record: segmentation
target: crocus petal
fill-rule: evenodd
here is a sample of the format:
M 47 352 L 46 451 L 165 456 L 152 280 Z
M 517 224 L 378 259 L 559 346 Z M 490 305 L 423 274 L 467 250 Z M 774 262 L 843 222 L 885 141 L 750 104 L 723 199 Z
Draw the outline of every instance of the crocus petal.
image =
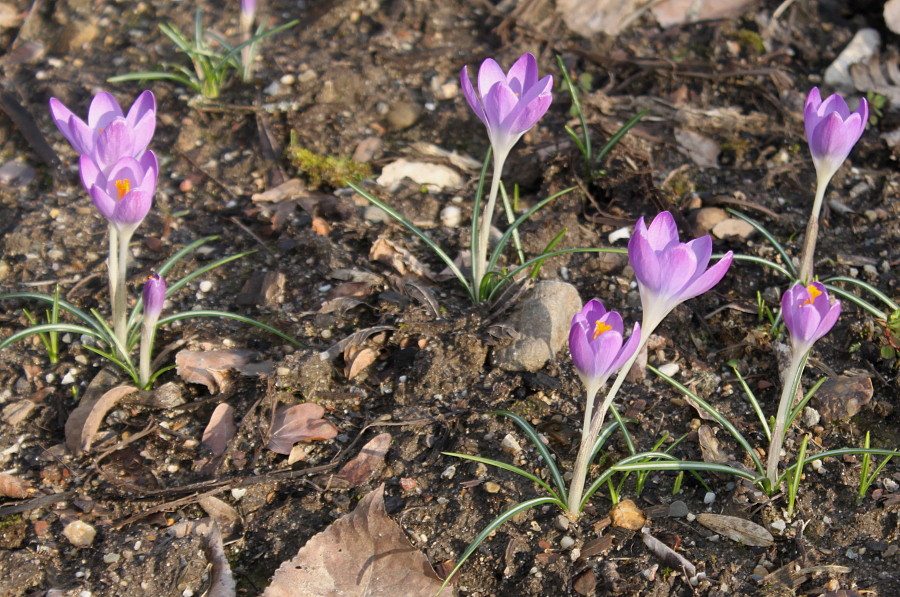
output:
M 143 305 L 143 317 L 154 320 L 159 317 L 165 301 L 166 287 L 165 279 L 154 272 L 149 276 L 144 284 L 142 291 Z
M 817 109 L 817 113 L 821 116 L 827 115 L 831 113 L 835 113 L 839 114 L 842 120 L 846 120 L 850 115 L 850 111 L 846 102 L 842 96 L 838 94 L 833 94 L 824 100 Z
M 687 300 L 703 294 L 708 291 L 717 284 L 724 276 L 727 272 L 733 260 L 733 252 L 729 251 L 716 263 L 699 276 L 690 284 L 681 291 L 681 300 Z
M 469 78 L 467 70 L 467 66 L 464 66 L 461 72 L 460 79 L 461 87 L 465 98 L 470 107 L 479 119 L 487 126 L 489 126 L 484 110 L 481 98 L 475 90 Z
M 128 180 L 132 188 L 139 186 L 141 181 L 144 176 L 144 169 L 140 162 L 131 157 L 126 156 L 119 159 L 111 166 L 107 168 L 105 176 L 107 183 L 107 192 L 111 193 L 116 180 Z
M 578 322 L 571 325 L 569 336 L 569 347 L 572 360 L 574 365 L 579 372 L 584 375 L 591 376 L 595 375 L 594 366 L 593 351 L 588 338 L 588 326 L 586 322 Z
M 485 110 L 488 120 L 494 128 L 508 130 L 507 118 L 519 107 L 519 98 L 510 88 L 505 82 L 497 82 L 483 98 Z
M 524 107 L 521 110 L 510 123 L 508 128 L 512 134 L 521 134 L 528 131 L 542 118 L 549 108 L 552 101 L 552 95 L 544 93 L 524 103 Z
M 663 274 L 658 257 L 646 235 L 637 232 L 629 239 L 628 248 L 629 260 L 637 278 L 641 285 L 653 289 L 659 288 Z M 642 218 L 638 226 L 644 223 Z
M 637 349 L 640 341 L 640 332 L 641 328 L 639 323 L 635 323 L 634 327 L 628 340 L 620 350 L 615 360 L 611 363 L 610 368 L 611 371 L 615 371 L 621 368 L 631 357 Z
M 591 347 L 594 354 L 594 366 L 597 376 L 605 376 L 611 373 L 611 366 L 615 360 L 621 348 L 623 342 L 623 338 L 621 334 L 612 330 L 609 330 L 590 341 Z
M 94 151 L 96 143 L 96 133 L 82 120 L 73 114 L 69 119 L 68 128 L 71 138 L 68 139 L 77 153 L 80 155 L 94 155 Z
M 97 185 L 105 188 L 106 184 L 105 177 L 102 176 L 102 172 L 90 156 L 86 155 L 81 155 L 79 159 L 79 173 L 84 188 L 89 192 L 94 185 Z
M 54 97 L 50 97 L 49 104 L 51 115 L 57 127 L 63 135 L 69 142 L 74 144 L 73 139 L 73 134 L 70 125 L 70 119 L 77 118 L 61 101 Z
M 158 162 L 154 152 L 150 151 L 146 151 L 138 162 L 143 175 L 140 180 L 139 187 L 146 192 L 152 195 L 155 191 L 155 189 L 158 179 Z
M 156 104 L 154 95 L 149 89 L 141 93 L 132 105 L 126 117 L 126 123 L 131 127 L 134 132 L 134 153 L 136 154 L 144 151 L 150 142 L 155 131 L 156 119 Z
M 646 237 L 654 251 L 661 251 L 669 248 L 673 245 L 679 242 L 677 227 L 673 216 L 667 210 L 657 215 L 646 229 Z
M 697 270 L 696 254 L 686 245 L 681 244 L 663 253 L 659 257 L 660 271 L 665 273 L 660 278 L 660 285 L 654 289 L 660 296 L 670 297 L 677 302 L 681 302 L 681 291 L 689 285 Z
M 839 166 L 846 158 L 862 132 L 856 123 L 845 123 L 837 113 L 831 113 L 821 122 L 815 128 L 810 146 L 814 159 L 828 158 L 830 161 L 837 162 Z M 858 119 L 858 115 L 853 115 L 852 119 Z
M 817 340 L 822 337 L 832 329 L 840 315 L 842 306 L 840 301 L 836 300 L 831 306 L 829 310 L 821 319 L 817 331 L 816 341 Z
M 101 168 L 105 168 L 123 157 L 132 157 L 134 153 L 134 130 L 126 124 L 124 118 L 119 118 L 108 125 L 97 137 L 96 152 L 96 159 Z
M 102 91 L 94 96 L 90 105 L 87 124 L 92 129 L 96 130 L 104 128 L 115 119 L 124 117 L 122 110 L 115 98 L 108 92 Z
M 96 208 L 106 219 L 113 221 L 116 207 L 118 202 L 114 199 L 100 186 L 95 184 L 89 189 L 89 193 Z
M 117 203 L 112 220 L 117 224 L 134 225 L 138 224 L 146 217 L 152 205 L 152 196 L 139 189 L 128 193 Z
M 611 311 L 601 318 L 603 322 L 611 328 L 609 331 L 618 333 L 620 336 L 623 335 L 624 329 L 624 324 L 621 315 L 615 311 Z
M 701 237 L 687 242 L 686 244 L 694 253 L 696 257 L 697 267 L 698 270 L 706 269 L 712 252 L 712 241 L 708 234 Z
M 506 85 L 507 79 L 506 74 L 495 60 L 491 58 L 487 58 L 483 62 L 478 71 L 478 92 L 483 99 L 494 86 L 497 82 L 502 82 Z
M 506 79 L 509 85 L 516 94 L 523 95 L 528 90 L 532 88 L 538 80 L 538 69 L 535 57 L 531 53 L 526 53 L 521 56 L 512 66 L 509 70 Z

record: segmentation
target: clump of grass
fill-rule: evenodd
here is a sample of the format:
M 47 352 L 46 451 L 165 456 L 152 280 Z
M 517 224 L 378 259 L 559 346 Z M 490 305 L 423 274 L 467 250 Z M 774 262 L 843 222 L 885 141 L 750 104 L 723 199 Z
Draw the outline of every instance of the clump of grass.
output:
M 291 142 L 286 152 L 291 164 L 301 173 L 307 177 L 310 187 L 317 188 L 324 184 L 334 188 L 346 186 L 346 181 L 358 182 L 372 175 L 371 167 L 365 163 L 356 162 L 349 158 L 320 154 L 297 144 L 295 135 L 292 134 Z

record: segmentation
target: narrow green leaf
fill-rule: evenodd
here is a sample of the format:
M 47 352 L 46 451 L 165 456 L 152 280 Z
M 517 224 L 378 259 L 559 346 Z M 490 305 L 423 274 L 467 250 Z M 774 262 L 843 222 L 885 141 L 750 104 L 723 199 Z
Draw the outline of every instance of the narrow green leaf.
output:
M 548 448 L 540 438 L 538 433 L 530 423 L 523 417 L 513 412 L 502 410 L 496 411 L 489 411 L 489 414 L 501 415 L 509 418 L 519 426 L 534 446 L 548 468 L 554 483 L 558 490 L 563 502 L 567 502 L 567 486 L 553 456 Z
M 304 346 L 301 342 L 277 329 L 259 321 L 245 316 L 229 312 L 216 310 L 195 310 L 182 312 L 166 316 L 159 319 L 156 326 L 158 328 L 171 322 L 183 319 L 188 319 L 196 317 L 215 317 L 235 320 L 244 323 L 249 324 L 269 332 L 287 341 L 295 346 Z
M 559 499 L 559 495 L 544 481 L 538 477 L 520 468 L 501 461 L 478 456 L 451 452 L 441 452 L 445 455 L 473 461 L 481 463 L 512 472 L 530 480 L 548 491 L 555 499 Z
M 792 260 L 785 249 L 765 227 L 759 222 L 730 207 L 725 210 L 732 215 L 748 223 L 755 229 L 772 245 L 782 258 L 782 260 L 789 272 L 787 276 L 791 281 L 796 280 L 798 274 L 793 264 Z

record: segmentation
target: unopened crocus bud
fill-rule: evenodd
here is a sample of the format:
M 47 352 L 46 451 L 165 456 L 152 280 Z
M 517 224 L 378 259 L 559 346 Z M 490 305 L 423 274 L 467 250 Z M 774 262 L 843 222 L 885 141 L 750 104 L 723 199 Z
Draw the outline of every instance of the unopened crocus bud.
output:
M 796 284 L 783 294 L 781 302 L 783 319 L 791 337 L 795 355 L 803 354 L 810 349 L 815 342 L 829 332 L 836 322 L 840 314 L 842 304 L 837 300 L 832 303 L 824 286 L 818 282 L 814 282 L 806 286 L 802 284 Z
M 51 98 L 49 104 L 52 117 L 59 130 L 71 144 L 77 153 L 91 157 L 100 169 L 104 169 L 122 157 L 139 158 L 146 150 L 155 131 L 156 117 L 156 104 L 152 91 L 146 90 L 138 96 L 126 116 L 114 97 L 109 92 L 101 92 L 95 95 L 90 105 L 87 122 L 77 116 L 56 98 Z
M 629 260 L 636 276 L 644 312 L 644 325 L 648 334 L 679 304 L 708 291 L 722 279 L 732 262 L 733 255 L 730 250 L 715 264 L 707 269 L 712 251 L 712 241 L 708 235 L 684 243 L 680 242 L 676 224 L 670 212 L 662 212 L 647 226 L 642 218 L 638 221 L 628 245 Z
M 478 70 L 477 92 L 470 81 L 466 65 L 462 70 L 460 79 L 463 93 L 470 107 L 486 126 L 494 154 L 504 158 L 515 144 L 546 112 L 551 104 L 553 79 L 550 74 L 538 80 L 538 69 L 535 57 L 528 52 L 520 57 L 506 74 L 494 59 L 488 57 Z
M 244 32 L 249 32 L 255 19 L 256 5 L 256 0 L 241 0 L 240 7 L 240 15 L 239 19 L 241 31 Z
M 627 342 L 624 341 L 624 327 L 621 315 L 614 311 L 607 311 L 599 300 L 591 299 L 572 319 L 569 337 L 569 346 L 573 364 L 586 387 L 595 391 L 604 385 L 609 377 L 626 363 L 636 350 L 640 339 L 640 325 L 636 323 Z
M 143 287 L 142 295 L 143 299 L 143 310 L 145 318 L 154 320 L 158 318 L 163 308 L 166 294 L 166 283 L 164 278 L 156 273 L 152 273 L 147 279 Z
M 868 120 L 868 104 L 865 98 L 860 99 L 859 105 L 856 111 L 852 113 L 843 97 L 835 93 L 823 101 L 818 88 L 814 87 L 810 92 L 806 101 L 804 112 L 805 130 L 813 161 L 816 168 L 819 185 L 826 185 L 841 166 L 863 133 Z

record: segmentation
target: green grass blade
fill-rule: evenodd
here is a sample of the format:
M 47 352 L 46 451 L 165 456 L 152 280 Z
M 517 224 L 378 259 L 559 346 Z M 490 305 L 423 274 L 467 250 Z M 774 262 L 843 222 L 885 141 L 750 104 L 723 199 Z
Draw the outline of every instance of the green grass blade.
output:
M 169 323 L 183 319 L 188 319 L 196 317 L 216 317 L 235 320 L 244 323 L 249 324 L 269 332 L 285 340 L 295 346 L 301 347 L 305 346 L 294 338 L 266 324 L 251 318 L 230 312 L 215 310 L 197 310 L 176 313 L 159 319 L 156 326 L 158 328 Z
M 840 448 L 819 453 L 811 456 L 807 456 L 802 463 L 799 461 L 787 468 L 779 478 L 776 486 L 780 485 L 787 475 L 791 473 L 798 465 L 803 466 L 817 460 L 832 457 L 842 457 L 846 455 L 862 455 L 867 454 L 891 457 L 900 456 L 900 451 L 874 448 Z
M 593 463 L 603 446 L 615 430 L 619 425 L 619 421 L 613 421 L 603 428 L 595 441 L 590 458 L 588 462 Z
M 803 465 L 796 467 L 792 480 L 789 485 L 788 505 L 787 514 L 789 518 L 793 518 L 794 507 L 802 474 Z M 798 462 L 803 462 L 804 460 L 810 435 L 808 433 L 804 435 L 799 451 L 798 458 Z
M 734 370 L 739 382 L 759 419 L 766 436 L 767 441 L 771 441 L 771 431 L 769 427 L 768 422 L 754 394 L 739 371 L 737 366 L 738 362 L 735 358 L 727 363 Z
M 489 147 L 486 153 L 478 180 L 472 208 L 472 219 L 470 229 L 470 240 L 471 266 L 472 280 L 476 278 L 477 256 L 481 253 L 478 249 L 479 245 L 481 206 L 483 198 L 488 166 L 490 163 L 492 155 L 492 147 Z M 472 295 L 473 301 L 477 302 L 481 296 L 479 289 L 474 288 L 473 282 Z M 482 272 L 483 277 L 489 272 Z
M 627 253 L 627 249 L 609 248 L 601 248 L 590 247 L 586 248 L 578 248 L 564 249 L 550 252 L 530 259 L 523 264 L 502 275 L 497 283 L 492 290 L 488 300 L 492 299 L 497 290 L 506 283 L 514 279 L 521 272 L 536 263 L 536 262 L 561 255 L 577 253 L 601 253 L 605 252 L 612 253 Z
M 51 332 L 74 333 L 87 335 L 103 342 L 108 340 L 95 330 L 87 327 L 72 324 L 58 323 L 48 323 L 28 327 L 14 333 L 0 342 L 0 350 L 1 350 L 26 337 L 31 335 Z
M 476 298 L 472 286 L 458 267 L 444 250 L 426 235 L 425 233 L 409 220 L 382 201 L 365 191 L 354 183 L 347 181 L 348 186 L 349 186 L 371 203 L 380 208 L 395 220 L 402 224 L 422 240 L 449 268 L 466 290 L 472 300 Z
M 763 476 L 766 470 L 759 458 L 756 452 L 746 439 L 735 426 L 713 407 L 698 396 L 689 389 L 671 377 L 661 372 L 651 365 L 647 365 L 648 369 L 664 380 L 689 398 L 711 415 L 720 425 L 728 431 L 743 448 L 753 461 L 758 472 Z
M 91 327 L 97 332 L 103 334 L 103 329 L 97 323 L 91 315 L 73 305 L 67 301 L 60 299 L 55 303 L 62 309 Z M 53 296 L 38 293 L 26 292 L 14 292 L 0 295 L 0 301 L 4 300 L 19 299 L 28 299 L 40 301 L 51 305 L 55 304 Z
M 556 236 L 554 236 L 541 253 L 542 255 L 553 251 L 556 245 L 560 242 L 567 232 L 567 228 L 563 228 Z M 541 259 L 535 263 L 530 274 L 530 279 L 536 279 L 545 260 Z
M 598 162 L 603 160 L 606 156 L 624 136 L 631 129 L 639 123 L 641 119 L 649 113 L 649 109 L 645 108 L 639 112 L 620 127 L 618 131 L 611 136 L 598 152 L 596 158 Z
M 567 486 L 553 456 L 548 448 L 540 438 L 538 433 L 530 423 L 523 417 L 515 413 L 503 410 L 491 411 L 487 414 L 495 414 L 505 416 L 509 418 L 519 426 L 534 446 L 548 468 L 554 483 L 558 490 L 562 502 L 567 502 Z
M 829 283 L 823 284 L 832 294 L 840 297 L 853 303 L 872 314 L 877 318 L 883 320 L 887 319 L 887 314 L 864 299 L 847 290 L 841 288 Z
M 575 139 L 584 158 L 585 164 L 589 169 L 592 158 L 592 150 L 589 129 L 585 120 L 583 111 L 577 91 L 572 81 L 568 71 L 564 64 L 561 55 L 556 56 L 558 67 L 562 75 L 571 99 L 573 107 L 580 122 L 582 133 L 583 142 L 579 141 L 578 137 L 567 127 L 570 131 L 570 135 Z M 591 173 L 586 172 L 587 176 Z
M 451 452 L 441 452 L 445 455 L 473 461 L 481 463 L 512 472 L 528 479 L 537 484 L 549 492 L 555 499 L 559 500 L 559 495 L 544 481 L 538 477 L 520 468 L 513 465 L 492 459 L 476 456 Z
M 617 422 L 625 440 L 628 449 L 630 454 L 633 455 L 637 453 L 633 439 L 627 427 L 623 418 L 619 413 L 615 405 L 611 403 L 609 408 Z
M 548 497 L 540 497 L 517 504 L 489 523 L 476 537 L 469 545 L 460 557 L 456 565 L 444 581 L 438 592 L 438 596 L 455 575 L 465 562 L 484 540 L 488 538 L 491 534 L 505 522 L 519 513 L 532 508 L 546 504 L 556 504 L 565 511 L 565 504 L 554 498 Z
M 843 276 L 836 276 L 824 280 L 823 283 L 827 287 L 832 288 L 829 285 L 835 282 L 842 282 L 855 285 L 865 290 L 877 298 L 883 303 L 892 311 L 900 310 L 900 306 L 887 295 L 877 288 L 861 280 Z
M 822 377 L 810 388 L 798 404 L 790 411 L 786 425 L 789 428 L 793 422 L 819 388 L 827 379 L 827 377 Z
M 579 506 L 579 512 L 583 510 L 585 506 L 595 492 L 599 490 L 616 472 L 620 472 L 616 467 L 623 464 L 627 464 L 647 460 L 648 458 L 655 457 L 664 460 L 678 460 L 674 457 L 664 453 L 659 453 L 643 452 L 626 457 L 622 459 L 617 463 L 609 468 L 593 481 L 586 491 Z
M 249 45 L 255 44 L 271 36 L 297 25 L 300 21 L 296 19 L 270 30 L 267 30 L 262 33 L 258 33 L 251 38 L 231 48 L 229 52 L 222 56 L 222 62 L 229 61 L 237 56 L 243 48 Z
M 499 188 L 507 219 L 507 224 L 512 225 L 515 221 L 515 213 L 513 209 L 504 185 L 501 181 Z M 525 260 L 524 252 L 522 248 L 518 230 L 514 230 L 512 235 L 513 243 L 515 247 L 519 263 L 523 263 Z M 503 247 L 501 245 L 498 249 L 502 251 Z
M 734 254 L 733 257 L 734 261 L 754 263 L 760 265 L 773 269 L 783 275 L 790 280 L 793 281 L 795 277 L 790 271 L 778 264 L 772 261 L 762 258 L 750 255 Z M 720 258 L 722 255 L 714 255 L 713 258 Z
M 759 232 L 781 256 L 784 264 L 789 271 L 788 277 L 792 280 L 796 280 L 798 274 L 789 255 L 785 249 L 765 227 L 761 223 L 750 217 L 732 208 L 726 208 L 727 212 L 746 222 Z

